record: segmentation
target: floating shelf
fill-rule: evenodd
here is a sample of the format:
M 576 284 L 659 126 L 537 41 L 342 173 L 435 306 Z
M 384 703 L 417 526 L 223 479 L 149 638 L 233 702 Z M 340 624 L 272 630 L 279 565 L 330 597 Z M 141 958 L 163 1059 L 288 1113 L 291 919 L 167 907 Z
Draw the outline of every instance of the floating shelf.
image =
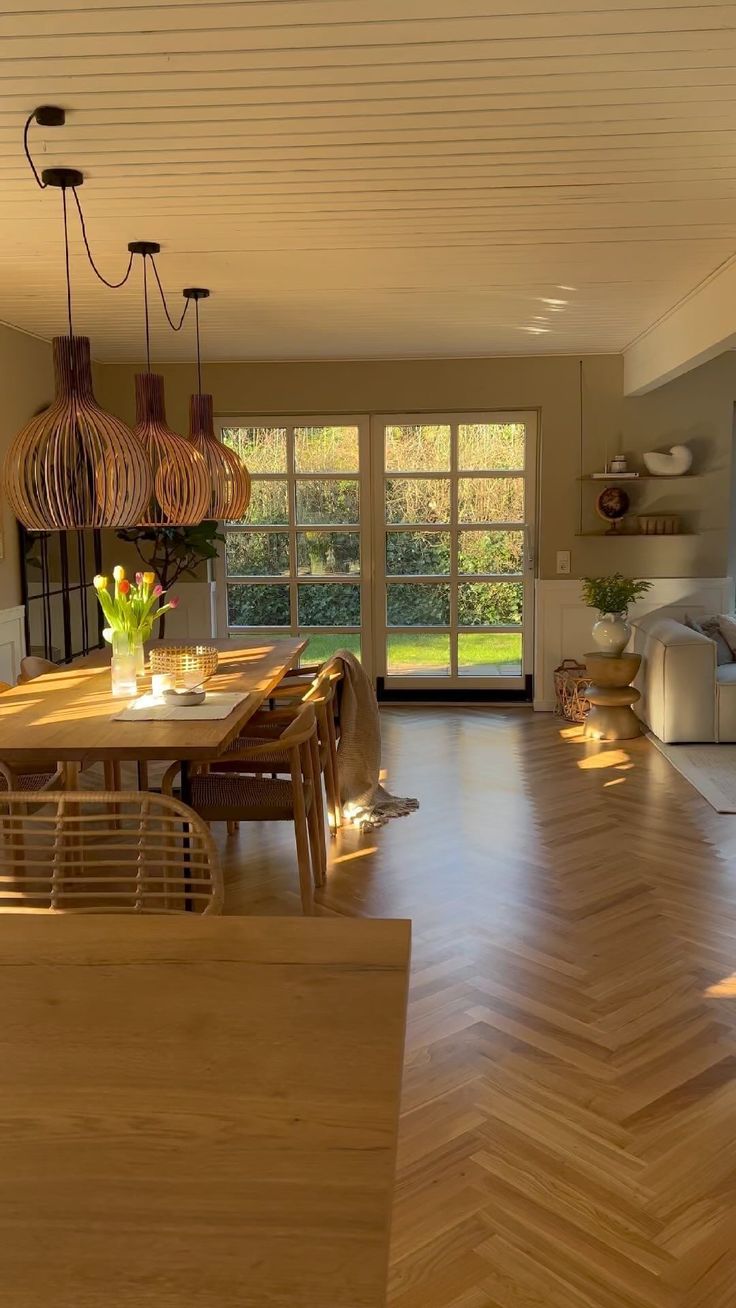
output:
M 684 480 L 695 480 L 703 474 L 687 474 L 668 476 L 649 474 L 641 474 L 636 477 L 625 477 L 614 474 L 607 474 L 601 476 L 584 475 L 576 479 L 580 481 L 597 483 L 614 482 L 633 485 L 643 481 L 653 481 L 665 484 L 677 482 Z
M 686 537 L 695 537 L 701 533 L 695 532 L 657 533 L 632 532 L 610 533 L 603 531 L 592 531 L 575 533 L 575 538 L 599 538 L 609 540 L 615 539 L 647 540 L 669 540 Z

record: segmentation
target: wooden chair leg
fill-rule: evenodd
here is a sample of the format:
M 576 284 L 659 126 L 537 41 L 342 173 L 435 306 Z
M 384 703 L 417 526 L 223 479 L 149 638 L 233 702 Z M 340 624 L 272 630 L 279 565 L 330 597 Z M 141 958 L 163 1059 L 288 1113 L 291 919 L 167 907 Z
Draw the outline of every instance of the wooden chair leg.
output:
M 332 801 L 336 828 L 340 828 L 342 824 L 342 812 L 340 794 L 340 784 L 337 745 L 334 720 L 331 710 L 328 715 L 328 745 L 331 763 L 333 794 Z
M 308 830 L 303 785 L 302 766 L 299 748 L 290 750 L 290 756 L 294 803 L 294 825 L 302 909 L 304 915 L 311 915 L 313 911 L 313 893 Z
M 238 823 L 232 819 L 227 819 L 227 834 L 230 836 L 236 834 L 238 827 Z
M 323 886 L 326 882 L 327 853 L 326 848 L 324 813 L 322 798 L 322 779 L 319 752 L 315 735 L 308 743 L 311 767 L 312 799 L 308 815 L 313 856 L 315 886 Z
M 138 782 L 138 787 L 140 791 L 147 791 L 149 788 L 149 774 L 147 761 L 139 760 L 137 764 Z

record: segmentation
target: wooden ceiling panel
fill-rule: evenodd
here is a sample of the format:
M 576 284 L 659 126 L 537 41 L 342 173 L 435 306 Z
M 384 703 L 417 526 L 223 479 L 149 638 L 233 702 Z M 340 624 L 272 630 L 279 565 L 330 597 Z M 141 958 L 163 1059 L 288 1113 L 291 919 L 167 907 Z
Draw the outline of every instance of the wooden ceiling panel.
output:
M 84 169 L 83 201 L 96 258 L 110 275 L 120 275 L 128 239 L 158 239 L 163 246 L 160 268 L 176 304 L 183 284 L 208 284 L 214 292 L 203 315 L 205 352 L 212 358 L 362 357 L 620 350 L 734 253 L 736 244 L 736 4 L 645 0 L 521 0 L 227 0 L 223 2 L 55 0 L 33 5 L 18 0 L 0 21 L 0 318 L 48 337 L 65 328 L 59 196 L 37 191 L 20 151 L 23 120 L 37 103 L 61 103 L 69 114 L 65 129 L 31 129 L 38 167 L 65 164 Z M 96 283 L 73 233 L 74 302 L 79 329 L 91 334 L 97 358 L 140 358 L 142 342 L 139 284 L 114 293 Z M 166 332 L 159 311 L 154 334 L 159 358 L 190 357 L 192 340 Z

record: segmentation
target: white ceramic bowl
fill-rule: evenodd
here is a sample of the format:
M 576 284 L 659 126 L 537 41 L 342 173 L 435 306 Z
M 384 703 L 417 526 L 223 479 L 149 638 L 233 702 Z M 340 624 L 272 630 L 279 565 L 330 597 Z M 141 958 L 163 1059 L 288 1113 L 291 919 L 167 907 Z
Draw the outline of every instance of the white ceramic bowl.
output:
M 197 706 L 203 703 L 207 694 L 204 689 L 182 690 L 178 690 L 174 688 L 170 688 L 163 691 L 163 695 L 166 702 L 172 704 L 183 707 Z

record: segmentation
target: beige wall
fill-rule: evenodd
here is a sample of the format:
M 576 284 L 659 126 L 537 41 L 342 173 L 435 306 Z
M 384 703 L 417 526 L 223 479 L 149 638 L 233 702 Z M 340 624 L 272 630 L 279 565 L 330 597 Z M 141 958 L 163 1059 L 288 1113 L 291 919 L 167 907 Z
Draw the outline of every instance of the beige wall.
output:
M 16 433 L 40 407 L 47 405 L 53 399 L 53 377 L 50 344 L 0 324 L 0 460 L 4 462 L 6 453 Z M 4 541 L 4 556 L 0 561 L 0 609 L 20 604 L 21 597 L 17 527 L 15 519 L 3 494 L 2 501 L 2 529 Z
M 654 539 L 611 540 L 578 538 L 582 518 L 582 530 L 601 529 L 594 512 L 595 487 L 577 482 L 580 466 L 580 359 L 573 357 L 302 363 L 217 363 L 204 366 L 204 386 L 214 394 L 216 411 L 223 415 L 364 413 L 466 409 L 538 409 L 541 415 L 540 518 L 540 576 L 554 577 L 557 550 L 571 550 L 573 575 L 618 570 L 652 576 L 722 576 L 727 570 L 733 404 L 736 397 L 736 355 L 727 354 L 648 395 L 635 398 L 623 397 L 623 362 L 621 356 L 591 356 L 583 359 L 583 471 L 591 471 L 618 447 L 630 454 L 683 441 L 692 442 L 703 477 L 671 487 L 643 483 L 635 489 L 636 509 L 673 508 L 700 534 L 678 540 Z M 132 365 L 99 364 L 96 368 L 96 388 L 99 401 L 130 422 L 134 413 Z M 169 421 L 180 431 L 186 430 L 188 398 L 194 382 L 194 367 L 186 363 L 161 366 L 166 379 Z

